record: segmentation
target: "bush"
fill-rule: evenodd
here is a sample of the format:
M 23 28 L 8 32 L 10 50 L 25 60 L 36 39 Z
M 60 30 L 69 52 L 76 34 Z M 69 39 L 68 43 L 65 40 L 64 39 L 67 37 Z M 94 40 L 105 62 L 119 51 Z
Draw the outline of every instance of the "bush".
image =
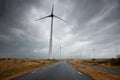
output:
M 116 66 L 120 66 L 120 59 L 119 58 L 117 59 L 112 58 L 110 62 L 111 65 Z
M 119 59 L 120 59 L 120 54 L 116 55 L 116 58 Z
M 96 59 L 93 58 L 92 60 L 94 61 Z

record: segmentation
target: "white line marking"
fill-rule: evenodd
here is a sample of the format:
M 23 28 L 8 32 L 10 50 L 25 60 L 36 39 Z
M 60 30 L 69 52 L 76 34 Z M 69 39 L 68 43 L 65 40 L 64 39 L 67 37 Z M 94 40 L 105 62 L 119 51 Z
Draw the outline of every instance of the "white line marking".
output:
M 35 71 L 31 72 L 33 73 L 37 72 Z
M 77 72 L 81 75 L 83 73 L 79 72 Z

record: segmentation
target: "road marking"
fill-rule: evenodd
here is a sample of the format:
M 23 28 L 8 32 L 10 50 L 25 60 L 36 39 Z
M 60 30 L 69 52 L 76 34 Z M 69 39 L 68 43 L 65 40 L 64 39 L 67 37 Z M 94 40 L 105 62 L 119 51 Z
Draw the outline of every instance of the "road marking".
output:
M 74 66 L 73 69 L 75 70 Z
M 37 72 L 35 71 L 31 72 L 33 73 Z
M 81 75 L 83 73 L 79 72 L 77 72 Z

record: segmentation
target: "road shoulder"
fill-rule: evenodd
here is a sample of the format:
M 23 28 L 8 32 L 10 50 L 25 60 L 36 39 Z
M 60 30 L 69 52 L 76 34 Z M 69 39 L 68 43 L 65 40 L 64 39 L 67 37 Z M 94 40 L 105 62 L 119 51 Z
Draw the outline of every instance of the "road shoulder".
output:
M 118 75 L 108 73 L 97 70 L 90 68 L 85 67 L 77 65 L 78 64 L 74 64 L 70 62 L 68 62 L 68 63 L 77 69 L 85 73 L 86 74 L 87 74 L 93 78 L 93 79 L 98 80 L 119 80 L 120 78 L 120 76 Z

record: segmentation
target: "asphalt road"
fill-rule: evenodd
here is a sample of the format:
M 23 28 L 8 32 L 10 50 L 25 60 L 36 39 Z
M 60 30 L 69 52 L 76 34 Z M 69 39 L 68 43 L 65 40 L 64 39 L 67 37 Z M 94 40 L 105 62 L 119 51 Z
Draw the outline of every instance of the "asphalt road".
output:
M 34 71 L 30 73 L 28 73 L 24 75 L 11 79 L 12 80 L 93 80 L 91 77 L 81 72 L 74 68 L 64 61 L 65 62 L 60 62 L 51 66 L 50 66 L 46 68 L 44 68 L 40 70 Z

